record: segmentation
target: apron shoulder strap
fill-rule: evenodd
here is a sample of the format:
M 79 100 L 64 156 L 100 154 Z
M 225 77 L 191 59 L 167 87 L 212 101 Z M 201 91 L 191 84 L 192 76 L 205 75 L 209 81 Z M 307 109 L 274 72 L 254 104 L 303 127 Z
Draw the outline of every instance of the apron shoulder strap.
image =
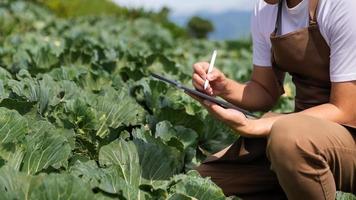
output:
M 319 0 L 308 0 L 309 2 L 309 25 L 313 25 L 317 24 L 317 13 Z M 278 6 L 278 10 L 275 27 L 274 31 L 274 35 L 280 35 L 281 33 L 282 15 L 282 11 L 283 1 L 285 0 L 279 0 Z
M 309 23 L 310 25 L 315 24 L 317 24 L 317 12 L 319 0 L 309 0 Z
M 283 0 L 279 0 L 278 7 L 278 9 L 276 21 L 275 28 L 273 33 L 275 34 L 273 35 L 279 35 L 281 34 L 282 18 L 282 12 Z

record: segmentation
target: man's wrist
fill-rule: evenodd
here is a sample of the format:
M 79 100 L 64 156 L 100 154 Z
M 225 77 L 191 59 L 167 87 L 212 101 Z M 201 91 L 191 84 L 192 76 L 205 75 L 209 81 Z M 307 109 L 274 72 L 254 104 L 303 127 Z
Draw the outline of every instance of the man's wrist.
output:
M 234 81 L 228 78 L 226 78 L 225 83 L 224 90 L 219 96 L 223 98 L 224 99 L 229 98 L 233 92 Z
M 268 125 L 265 120 L 260 119 L 256 119 L 258 120 L 250 120 L 250 129 L 251 133 L 250 134 L 255 136 L 258 137 L 267 137 L 269 134 L 270 130 Z

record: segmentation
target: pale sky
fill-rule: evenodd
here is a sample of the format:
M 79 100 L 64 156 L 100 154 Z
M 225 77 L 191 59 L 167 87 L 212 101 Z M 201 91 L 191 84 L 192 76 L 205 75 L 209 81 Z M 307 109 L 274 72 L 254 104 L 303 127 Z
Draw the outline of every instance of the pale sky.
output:
M 147 9 L 154 10 L 159 10 L 161 7 L 166 6 L 172 9 L 172 15 L 191 15 L 198 11 L 207 10 L 213 12 L 220 12 L 228 10 L 252 10 L 256 0 L 112 0 L 120 5 L 131 7 L 143 7 Z

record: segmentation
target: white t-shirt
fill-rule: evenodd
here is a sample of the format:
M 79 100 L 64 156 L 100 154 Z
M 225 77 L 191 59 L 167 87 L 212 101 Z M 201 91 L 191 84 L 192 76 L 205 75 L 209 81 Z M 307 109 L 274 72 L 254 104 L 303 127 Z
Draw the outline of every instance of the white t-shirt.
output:
M 356 80 L 356 0 L 319 0 L 317 19 L 321 33 L 331 49 L 330 62 L 330 78 L 332 82 L 342 82 Z M 278 4 L 272 5 L 267 3 L 263 0 L 258 0 L 252 15 L 251 28 L 253 43 L 253 63 L 258 66 L 271 67 L 271 50 L 270 34 L 274 31 L 278 8 Z M 303 0 L 300 4 L 292 8 L 288 7 L 285 1 L 282 12 L 282 35 L 308 26 L 309 22 L 309 17 L 308 0 Z

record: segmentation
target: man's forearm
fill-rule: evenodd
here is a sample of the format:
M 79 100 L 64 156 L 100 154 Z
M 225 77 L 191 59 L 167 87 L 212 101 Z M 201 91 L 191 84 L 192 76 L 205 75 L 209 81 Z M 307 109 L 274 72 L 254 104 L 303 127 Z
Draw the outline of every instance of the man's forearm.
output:
M 354 118 L 352 117 L 353 115 L 349 113 L 351 111 L 344 111 L 339 108 L 331 103 L 326 103 L 328 104 L 324 104 L 310 108 L 300 112 L 298 113 L 304 114 L 318 118 L 327 120 L 332 121 L 336 123 L 353 126 L 354 127 L 356 127 L 356 123 Z M 269 135 L 269 133 L 271 129 L 274 122 L 281 118 L 291 114 L 286 114 L 282 115 L 278 115 L 255 120 L 251 123 L 254 123 L 253 128 L 252 132 L 256 134 L 256 135 L 265 136 Z
M 222 94 L 221 97 L 230 102 L 242 108 L 254 111 L 268 110 L 276 103 L 270 95 L 261 85 L 256 82 L 252 81 L 242 84 L 230 79 L 226 80 L 228 81 L 226 93 Z
M 331 121 L 341 124 L 355 126 L 355 120 L 353 116 L 355 116 L 350 112 L 353 110 L 349 110 L 345 111 L 330 103 L 326 103 L 328 104 L 324 104 L 310 108 L 300 112 L 305 114 L 319 118 L 325 119 Z

